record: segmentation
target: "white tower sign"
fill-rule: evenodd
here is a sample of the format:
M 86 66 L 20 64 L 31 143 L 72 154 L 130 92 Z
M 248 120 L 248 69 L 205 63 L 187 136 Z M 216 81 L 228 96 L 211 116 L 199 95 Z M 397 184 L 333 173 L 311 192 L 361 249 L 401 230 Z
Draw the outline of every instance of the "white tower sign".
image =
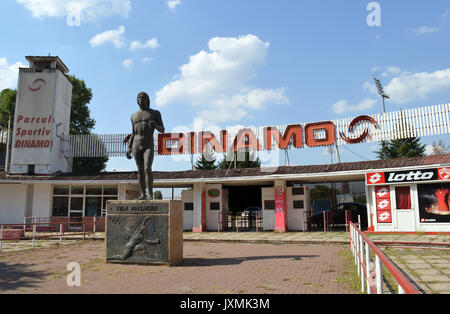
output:
M 11 151 L 10 174 L 52 174 L 59 171 L 66 172 L 71 170 L 71 161 L 64 157 L 62 146 L 62 139 L 69 134 L 72 86 L 65 74 L 69 71 L 59 57 L 25 57 L 29 62 L 29 68 L 20 68 L 19 73 L 18 89 L 14 121 L 13 139 L 11 145 Z

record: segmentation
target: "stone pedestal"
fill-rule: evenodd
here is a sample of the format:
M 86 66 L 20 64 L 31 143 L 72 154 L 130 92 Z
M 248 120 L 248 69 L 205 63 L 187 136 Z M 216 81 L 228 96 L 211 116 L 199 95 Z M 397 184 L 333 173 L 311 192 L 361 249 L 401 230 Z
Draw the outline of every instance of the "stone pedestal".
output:
M 107 201 L 106 228 L 106 259 L 108 263 L 147 264 L 166 265 L 173 266 L 179 264 L 183 259 L 183 201 L 158 201 Z

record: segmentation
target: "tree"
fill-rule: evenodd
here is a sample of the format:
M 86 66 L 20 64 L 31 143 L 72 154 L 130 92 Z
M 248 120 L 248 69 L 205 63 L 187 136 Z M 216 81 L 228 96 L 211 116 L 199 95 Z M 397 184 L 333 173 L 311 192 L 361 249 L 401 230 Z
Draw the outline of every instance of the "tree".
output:
M 96 121 L 90 117 L 90 111 L 88 105 L 92 98 L 93 94 L 91 89 L 86 86 L 84 80 L 79 79 L 73 75 L 69 75 L 68 78 L 72 84 L 73 87 L 72 92 L 71 117 L 70 124 L 70 134 L 77 135 L 85 135 L 90 134 L 90 131 L 94 128 Z
M 75 135 L 89 135 L 94 127 L 95 125 L 95 120 L 90 117 L 90 111 L 88 106 L 93 96 L 91 89 L 87 87 L 84 81 L 73 75 L 69 75 L 68 78 L 72 84 L 73 87 L 72 92 L 71 117 L 70 122 L 70 134 Z M 106 163 L 109 158 L 107 157 L 78 157 L 73 159 L 73 173 L 77 174 L 86 173 L 95 173 L 103 171 L 106 167 Z
M 410 137 L 412 138 L 389 140 L 391 141 L 382 141 L 380 150 L 376 152 L 378 159 L 382 160 L 389 159 L 401 158 L 406 157 L 412 157 L 425 156 L 426 145 L 420 143 L 420 138 L 416 137 Z M 400 114 L 401 115 L 400 120 L 394 127 L 394 132 L 401 132 L 407 134 L 412 134 L 411 127 L 402 111 Z
M 197 170 L 213 170 L 217 169 L 216 160 L 212 153 L 208 152 L 201 154 L 201 156 L 197 160 L 194 166 L 194 169 Z
M 239 168 L 257 168 L 261 167 L 261 163 L 258 157 L 255 157 L 254 153 L 247 151 L 242 151 L 237 153 L 231 152 L 227 155 L 225 154 L 222 160 L 218 166 L 220 169 Z M 236 167 L 233 166 L 236 162 Z
M 154 190 L 154 199 L 157 200 L 162 200 L 163 198 L 162 192 L 160 190 L 156 190 L 155 192 Z
M 407 157 L 412 157 L 425 156 L 425 152 L 426 146 L 420 143 L 420 138 L 414 137 L 413 138 L 403 139 L 399 139 L 388 141 L 382 141 L 380 150 L 376 152 L 378 159 L 382 160 L 398 158 Z
M 431 154 L 429 155 L 444 155 L 449 153 L 450 151 L 450 145 L 446 145 L 442 140 L 438 140 L 440 141 L 436 144 L 436 142 L 434 141 L 431 148 Z
M 14 120 L 14 116 L 16 100 L 17 92 L 16 90 L 6 89 L 4 89 L 0 94 L 0 126 L 7 128 L 9 119 L 11 116 L 11 128 L 12 128 Z

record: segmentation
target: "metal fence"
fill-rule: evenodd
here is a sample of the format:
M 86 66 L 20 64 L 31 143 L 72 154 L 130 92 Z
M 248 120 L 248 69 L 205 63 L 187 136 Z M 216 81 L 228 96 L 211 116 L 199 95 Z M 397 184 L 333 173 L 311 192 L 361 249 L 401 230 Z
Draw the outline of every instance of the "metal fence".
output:
M 53 239 L 57 239 L 61 245 L 63 239 L 79 239 L 81 236 L 84 241 L 89 236 L 94 240 L 96 232 L 104 232 L 105 228 L 105 218 L 87 217 L 80 217 L 80 219 L 64 217 L 24 217 L 24 224 L 4 224 L 0 225 L 0 252 L 2 249 L 4 240 L 5 241 L 30 240 L 32 248 L 35 248 L 36 240 Z
M 255 213 L 255 215 L 249 215 L 245 216 L 239 215 L 231 215 L 227 212 L 218 213 L 218 232 L 225 231 L 237 231 L 235 232 L 244 231 L 254 231 L 258 232 L 263 230 L 263 214 L 260 212 Z
M 362 121 L 355 126 L 354 130 L 349 130 L 349 127 L 354 118 L 349 118 L 333 120 L 335 127 L 337 145 L 349 145 L 340 134 L 350 138 L 363 134 L 367 130 L 369 136 L 365 137 L 363 141 L 365 143 L 407 138 L 428 136 L 446 134 L 450 134 L 450 104 L 439 105 L 423 107 L 371 115 L 370 117 L 376 121 L 377 127 L 367 121 Z M 125 156 L 127 149 L 127 144 L 123 143 L 129 134 L 93 134 L 89 135 L 70 135 L 64 138 L 63 148 L 63 152 L 66 157 L 106 157 L 104 156 L 116 157 Z M 262 142 L 265 140 L 265 127 L 261 126 L 249 127 L 258 140 Z M 233 146 L 233 142 L 238 133 L 230 130 L 227 134 L 227 143 Z M 284 134 L 289 125 L 281 125 L 277 127 L 281 134 Z M 168 144 L 178 146 L 177 140 L 168 140 Z M 158 147 L 158 135 L 154 134 L 155 147 Z M 272 137 L 272 147 L 277 148 L 278 146 L 277 142 Z M 293 142 L 289 141 L 288 148 L 290 149 L 294 148 Z M 191 154 L 190 149 L 185 149 L 184 154 Z M 300 125 L 304 128 L 307 123 L 294 123 Z M 305 143 L 305 133 L 301 142 Z M 155 149 L 155 155 L 159 151 Z M 184 141 L 182 145 L 187 145 Z M 220 138 L 218 134 L 215 135 Z
M 389 259 L 378 247 L 361 232 L 355 224 L 350 221 L 350 245 L 357 267 L 358 274 L 361 278 L 361 289 L 363 293 L 367 291 L 368 294 L 383 294 L 383 269 L 382 265 L 384 265 L 397 282 L 398 286 L 398 294 L 420 294 L 420 292 L 411 282 Z M 372 255 L 375 259 L 373 261 Z

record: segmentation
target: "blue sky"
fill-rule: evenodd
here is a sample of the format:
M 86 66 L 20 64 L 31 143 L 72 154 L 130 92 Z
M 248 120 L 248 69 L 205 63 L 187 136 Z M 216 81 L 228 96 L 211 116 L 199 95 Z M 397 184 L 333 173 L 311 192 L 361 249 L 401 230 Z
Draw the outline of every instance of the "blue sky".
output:
M 0 88 L 15 88 L 17 84 L 17 67 L 26 65 L 25 55 L 58 55 L 74 75 L 85 80 L 95 94 L 90 105 L 91 115 L 96 121 L 95 133 L 129 133 L 130 127 L 129 116 L 137 110 L 136 95 L 141 91 L 149 92 L 153 107 L 161 111 L 167 131 L 195 129 L 199 125 L 205 128 L 216 127 L 280 125 L 331 120 L 381 112 L 381 100 L 375 92 L 372 78 L 374 74 L 381 79 L 392 99 L 387 102 L 386 111 L 448 103 L 450 99 L 450 4 L 446 1 L 377 1 L 381 10 L 380 26 L 369 26 L 367 21 L 369 0 L 297 0 L 52 0 L 2 0 L 0 6 L 0 22 L 2 42 L 0 53 Z M 289 151 L 290 163 L 296 165 L 329 163 L 332 156 L 323 148 Z M 374 143 L 354 145 L 339 149 L 342 162 L 375 159 Z M 158 156 L 154 163 L 154 170 L 183 170 L 191 168 L 190 161 Z M 135 170 L 134 162 L 122 158 L 111 158 L 107 169 Z M 428 145 L 442 138 L 448 145 L 449 135 L 422 138 L 422 142 Z M 280 154 L 280 163 L 284 166 L 284 154 Z

